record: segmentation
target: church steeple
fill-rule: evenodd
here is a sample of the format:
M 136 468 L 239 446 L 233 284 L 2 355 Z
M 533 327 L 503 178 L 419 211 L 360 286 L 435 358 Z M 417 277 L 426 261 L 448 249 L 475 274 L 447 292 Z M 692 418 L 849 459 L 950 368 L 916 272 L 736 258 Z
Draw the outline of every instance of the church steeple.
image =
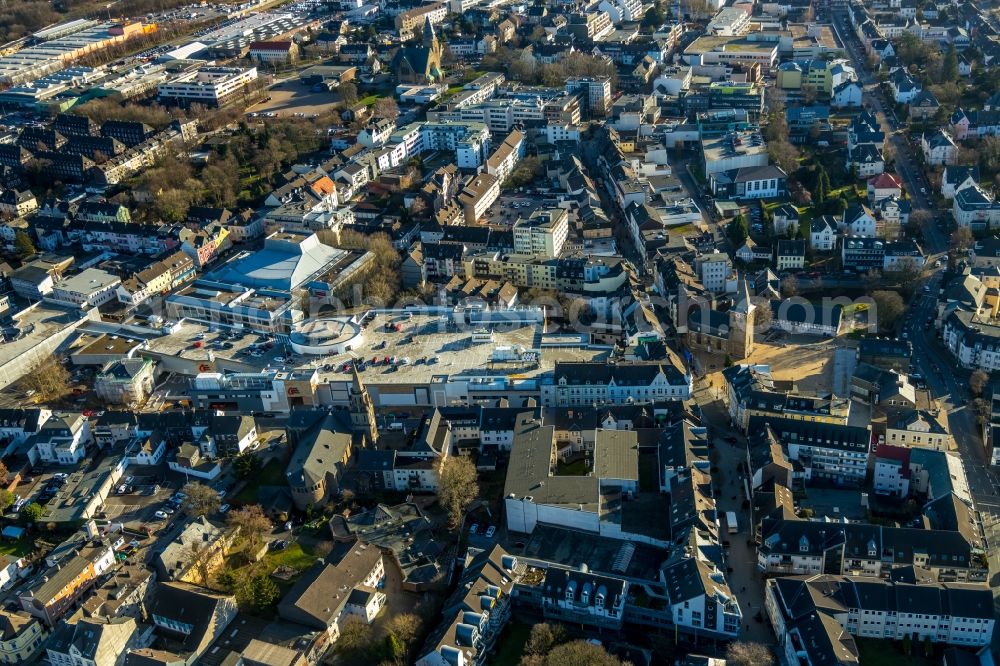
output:
M 423 28 L 423 46 L 426 48 L 433 48 L 437 42 L 436 34 L 429 17 L 427 15 Z
M 377 424 L 373 403 L 358 370 L 357 363 L 352 363 L 352 382 L 349 392 L 351 426 L 355 432 L 360 432 L 365 435 L 368 446 L 375 446 L 378 437 Z

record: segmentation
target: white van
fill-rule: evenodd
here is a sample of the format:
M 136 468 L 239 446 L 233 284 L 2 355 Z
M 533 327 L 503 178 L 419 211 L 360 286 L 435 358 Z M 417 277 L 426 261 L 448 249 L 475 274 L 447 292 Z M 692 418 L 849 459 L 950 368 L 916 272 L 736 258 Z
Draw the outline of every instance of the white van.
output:
M 389 424 L 388 429 L 390 431 L 403 431 L 404 427 L 403 423 L 399 422 L 393 422 Z
M 726 511 L 726 518 L 728 533 L 733 534 L 739 531 L 738 523 L 736 513 L 732 511 Z

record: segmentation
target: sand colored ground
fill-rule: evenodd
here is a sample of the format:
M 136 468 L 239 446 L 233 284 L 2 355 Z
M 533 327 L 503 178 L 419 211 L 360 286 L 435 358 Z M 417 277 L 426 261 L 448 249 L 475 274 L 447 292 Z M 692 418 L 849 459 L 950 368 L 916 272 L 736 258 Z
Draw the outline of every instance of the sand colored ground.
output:
M 758 342 L 751 356 L 740 363 L 769 365 L 775 381 L 795 381 L 798 394 L 826 394 L 831 392 L 833 387 L 834 358 L 835 350 L 844 342 L 810 336 L 791 336 L 776 343 Z M 721 387 L 725 385 L 721 372 L 724 368 L 724 355 L 697 353 L 700 366 L 706 373 L 705 381 L 712 387 Z

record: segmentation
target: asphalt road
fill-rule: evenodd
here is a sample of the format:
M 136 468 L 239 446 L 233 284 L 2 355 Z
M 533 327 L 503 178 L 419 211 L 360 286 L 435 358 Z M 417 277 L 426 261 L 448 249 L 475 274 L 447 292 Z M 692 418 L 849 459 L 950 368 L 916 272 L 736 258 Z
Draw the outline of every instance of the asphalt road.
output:
M 948 427 L 956 443 L 976 509 L 979 514 L 987 547 L 990 573 L 989 582 L 994 591 L 995 607 L 1000 611 L 1000 555 L 1000 486 L 996 472 L 989 466 L 981 431 L 972 404 L 973 398 L 969 390 L 968 372 L 958 369 L 936 338 L 934 329 L 923 330 L 926 320 L 936 314 L 937 294 L 944 269 L 929 269 L 926 283 L 929 287 L 928 293 L 920 292 L 911 304 L 911 316 L 905 328 L 913 345 L 913 362 L 926 379 L 928 387 L 946 415 Z M 845 14 L 838 12 L 833 21 L 834 30 L 861 76 L 864 87 L 864 100 L 876 113 L 881 127 L 895 149 L 896 171 L 910 195 L 914 210 L 923 208 L 934 212 L 934 202 L 922 189 L 928 186 L 913 155 L 913 148 L 904 136 L 892 133 L 898 128 L 895 118 L 886 113 L 887 101 L 883 100 L 873 76 L 864 70 L 863 47 L 854 33 Z M 924 226 L 924 243 L 929 265 L 946 254 L 949 243 L 947 234 L 932 221 Z M 1000 632 L 994 632 L 993 648 L 1000 646 Z

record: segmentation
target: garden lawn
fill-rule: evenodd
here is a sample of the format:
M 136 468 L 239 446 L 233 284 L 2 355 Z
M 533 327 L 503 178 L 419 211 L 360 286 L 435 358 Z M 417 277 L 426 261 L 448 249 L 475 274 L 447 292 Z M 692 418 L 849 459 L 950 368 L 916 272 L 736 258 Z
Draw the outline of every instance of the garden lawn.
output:
M 246 485 L 233 498 L 236 503 L 252 504 L 258 502 L 258 489 L 262 486 L 283 486 L 287 484 L 284 472 L 286 467 L 277 459 L 271 459 L 253 479 L 248 479 Z
M 490 662 L 495 666 L 517 666 L 520 662 L 523 655 L 525 646 L 530 636 L 531 626 L 515 622 L 508 625 L 498 642 L 499 648 Z

